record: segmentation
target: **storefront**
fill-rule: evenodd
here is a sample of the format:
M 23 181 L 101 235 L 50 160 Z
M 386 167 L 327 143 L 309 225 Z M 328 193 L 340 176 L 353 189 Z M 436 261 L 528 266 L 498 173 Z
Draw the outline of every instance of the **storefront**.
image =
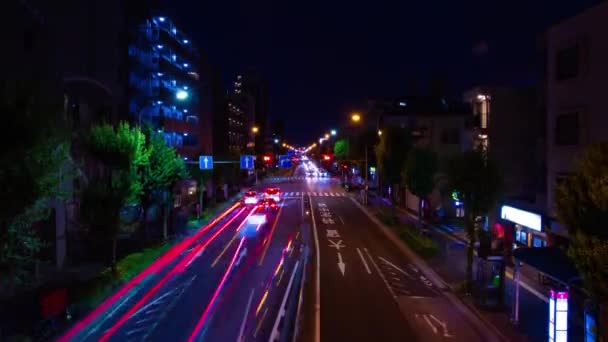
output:
M 543 220 L 542 215 L 521 209 L 506 205 L 502 205 L 500 213 L 500 217 L 503 222 L 512 224 L 514 229 L 513 241 L 516 246 L 537 247 L 546 247 L 547 238 L 543 228 Z

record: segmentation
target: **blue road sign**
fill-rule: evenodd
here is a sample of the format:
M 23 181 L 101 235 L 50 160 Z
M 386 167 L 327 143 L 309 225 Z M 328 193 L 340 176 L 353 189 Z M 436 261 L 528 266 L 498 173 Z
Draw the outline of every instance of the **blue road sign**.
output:
M 241 155 L 240 158 L 240 168 L 242 169 L 246 169 L 251 170 L 249 169 L 254 169 L 254 156 L 252 155 Z
M 202 156 L 199 156 L 199 168 L 202 170 L 209 170 L 213 169 L 213 156 L 204 155 L 200 155 Z
M 290 156 L 286 155 L 279 155 L 279 167 L 282 168 L 291 168 L 292 166 L 292 161 Z

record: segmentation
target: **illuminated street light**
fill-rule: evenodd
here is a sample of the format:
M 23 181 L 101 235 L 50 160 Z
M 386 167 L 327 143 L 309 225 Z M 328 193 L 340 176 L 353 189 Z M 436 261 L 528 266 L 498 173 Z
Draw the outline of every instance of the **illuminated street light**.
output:
M 361 115 L 358 113 L 353 113 L 351 116 L 351 121 L 355 123 L 357 123 L 361 121 Z
M 252 129 L 251 129 L 254 134 L 259 132 L 259 128 L 257 126 L 253 126 Z
M 333 128 L 330 132 L 330 133 L 332 136 L 336 136 L 337 135 L 337 131 L 334 129 Z
M 326 140 L 330 138 L 330 134 L 326 133 L 324 137 L 325 137 Z
M 274 139 L 274 143 L 277 144 L 279 143 L 279 139 Z
M 319 144 L 321 144 L 322 143 L 324 139 L 320 138 L 319 140 Z
M 382 130 L 378 130 L 378 136 L 382 136 Z
M 183 100 L 187 99 L 189 95 L 187 91 L 183 90 L 178 90 L 176 93 L 176 98 L 179 100 Z

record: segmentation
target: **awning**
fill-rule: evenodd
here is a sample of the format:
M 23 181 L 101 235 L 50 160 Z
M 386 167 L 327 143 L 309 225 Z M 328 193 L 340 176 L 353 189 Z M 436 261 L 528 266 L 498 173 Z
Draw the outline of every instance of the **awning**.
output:
M 518 260 L 537 269 L 540 272 L 566 285 L 570 285 L 574 281 L 579 279 L 579 273 L 573 262 L 562 249 L 555 247 L 541 247 L 539 248 L 518 248 L 513 251 L 513 257 Z

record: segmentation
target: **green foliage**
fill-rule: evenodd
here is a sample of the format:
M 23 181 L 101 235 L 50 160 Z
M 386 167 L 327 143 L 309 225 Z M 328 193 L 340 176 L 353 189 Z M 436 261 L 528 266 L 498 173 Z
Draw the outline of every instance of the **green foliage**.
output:
M 401 169 L 412 146 L 411 137 L 409 130 L 394 126 L 389 126 L 383 130 L 383 134 L 377 146 L 376 144 L 375 152 L 377 160 L 378 171 L 381 175 L 381 179 L 388 184 L 403 184 Z
M 349 157 L 350 153 L 350 145 L 348 140 L 346 139 L 340 139 L 335 142 L 333 150 L 334 156 L 335 158 L 339 160 L 346 159 Z
M 167 146 L 161 134 L 153 132 L 148 139 L 149 163 L 142 171 L 144 193 L 149 194 L 154 190 L 169 190 L 177 181 L 188 177 L 188 173 L 183 159 L 178 156 L 174 148 Z
M 426 259 L 431 258 L 437 254 L 439 250 L 439 248 L 436 242 L 430 238 L 426 236 L 419 233 L 419 230 L 410 225 L 405 225 L 400 229 L 399 234 L 400 238 L 417 254 Z
M 411 193 L 422 199 L 432 192 L 435 186 L 435 175 L 437 171 L 437 154 L 433 151 L 427 148 L 415 147 L 408 154 L 406 161 L 403 166 L 402 177 L 406 186 Z
M 0 279 L 9 280 L 15 284 L 25 284 L 33 271 L 33 267 L 38 259 L 36 254 L 44 244 L 31 228 L 33 224 L 49 218 L 48 200 L 63 196 L 60 185 L 62 181 L 68 181 L 73 173 L 68 158 L 69 144 L 66 129 L 67 123 L 61 108 L 61 98 L 50 95 L 41 84 L 3 82 L 0 86 L 0 110 L 3 120 L 2 126 L 6 134 L 0 135 L 0 185 L 3 189 L 0 193 Z
M 576 172 L 556 188 L 556 201 L 557 217 L 567 228 L 572 241 L 569 253 L 583 277 L 586 287 L 591 295 L 597 299 L 608 298 L 608 142 L 601 142 L 589 146 L 579 162 Z
M 467 249 L 467 256 L 466 277 L 467 284 L 471 285 L 472 279 L 473 245 L 474 247 L 477 237 L 475 231 L 474 219 L 478 216 L 485 216 L 497 203 L 501 193 L 503 181 L 497 164 L 493 160 L 488 159 L 486 151 L 480 148 L 475 150 L 465 152 L 452 160 L 448 168 L 448 181 L 452 189 L 459 192 L 462 196 L 462 200 L 465 208 L 465 228 L 469 242 Z

